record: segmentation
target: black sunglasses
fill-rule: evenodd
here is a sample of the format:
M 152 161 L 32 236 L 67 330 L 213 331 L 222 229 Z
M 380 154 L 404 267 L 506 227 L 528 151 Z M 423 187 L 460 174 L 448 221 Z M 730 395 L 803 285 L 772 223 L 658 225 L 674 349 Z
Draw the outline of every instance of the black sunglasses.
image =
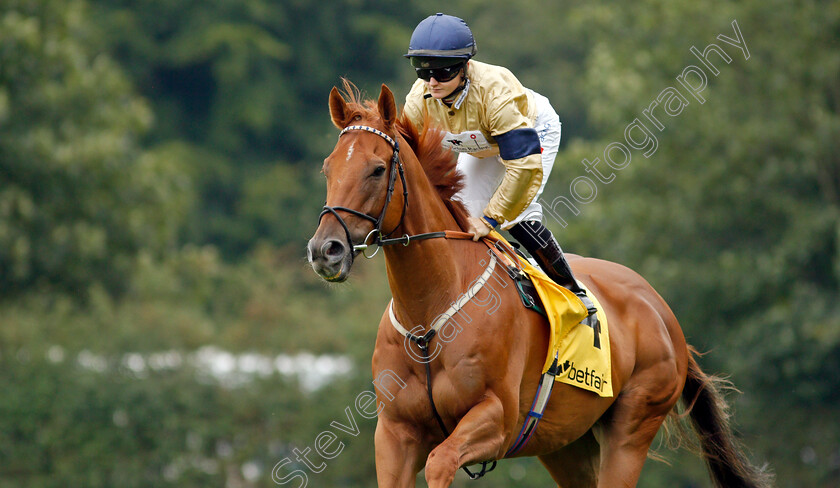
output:
M 448 82 L 457 76 L 464 64 L 457 64 L 451 66 L 439 68 L 415 68 L 418 78 L 419 78 L 427 82 L 434 78 L 439 82 Z

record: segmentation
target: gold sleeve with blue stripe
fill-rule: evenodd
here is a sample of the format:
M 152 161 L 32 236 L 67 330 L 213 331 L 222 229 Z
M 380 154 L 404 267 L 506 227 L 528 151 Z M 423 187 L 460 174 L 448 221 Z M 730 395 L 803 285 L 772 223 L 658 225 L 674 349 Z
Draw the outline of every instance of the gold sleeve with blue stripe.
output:
M 500 156 L 505 167 L 505 173 L 501 183 L 485 208 L 483 214 L 499 222 L 512 221 L 532 202 L 541 186 L 544 177 L 542 165 L 541 148 L 538 134 L 532 127 L 511 130 L 494 138 L 499 147 Z

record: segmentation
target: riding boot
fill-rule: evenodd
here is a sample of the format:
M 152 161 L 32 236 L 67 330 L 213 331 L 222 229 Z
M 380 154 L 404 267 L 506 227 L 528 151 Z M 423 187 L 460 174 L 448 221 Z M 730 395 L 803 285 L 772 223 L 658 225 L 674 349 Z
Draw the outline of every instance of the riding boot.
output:
M 550 231 L 540 221 L 523 221 L 513 226 L 508 232 L 521 244 L 537 262 L 546 274 L 556 283 L 568 289 L 578 296 L 587 308 L 589 315 L 594 314 L 597 310 L 592 301 L 576 280 L 562 250 Z

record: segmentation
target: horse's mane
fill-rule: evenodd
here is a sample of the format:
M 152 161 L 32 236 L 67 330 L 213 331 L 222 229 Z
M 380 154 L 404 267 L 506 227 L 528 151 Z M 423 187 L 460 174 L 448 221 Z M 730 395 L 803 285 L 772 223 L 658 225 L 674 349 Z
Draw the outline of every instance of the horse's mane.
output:
M 456 171 L 457 156 L 440 145 L 445 133 L 432 127 L 427 115 L 422 131 L 418 130 L 403 110 L 396 123 L 396 129 L 416 155 L 427 177 L 456 221 L 461 230 L 468 230 L 468 212 L 463 203 L 452 197 L 464 187 L 463 173 Z M 348 80 L 343 79 L 343 93 L 348 104 L 344 122 L 340 121 L 345 127 L 358 115 L 367 118 L 380 119 L 377 102 L 369 99 L 363 101 L 360 90 Z
M 424 123 L 422 132 L 418 132 L 416 127 L 403 111 L 397 121 L 397 129 L 415 153 L 419 160 L 427 177 L 434 187 L 462 230 L 467 230 L 469 213 L 462 202 L 453 197 L 464 187 L 464 175 L 456 170 L 457 156 L 452 152 L 441 145 L 445 132 L 431 127 L 430 121 L 427 117 Z

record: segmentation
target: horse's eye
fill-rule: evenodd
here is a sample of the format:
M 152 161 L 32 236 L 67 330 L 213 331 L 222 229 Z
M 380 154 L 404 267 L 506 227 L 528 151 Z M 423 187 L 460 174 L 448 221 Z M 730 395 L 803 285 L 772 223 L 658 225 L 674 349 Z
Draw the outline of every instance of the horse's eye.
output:
M 360 121 L 362 120 L 362 116 L 361 115 L 357 115 L 352 119 L 355 121 Z
M 381 177 L 385 172 L 385 167 L 383 166 L 379 166 L 374 169 L 374 170 L 371 175 L 371 177 Z

